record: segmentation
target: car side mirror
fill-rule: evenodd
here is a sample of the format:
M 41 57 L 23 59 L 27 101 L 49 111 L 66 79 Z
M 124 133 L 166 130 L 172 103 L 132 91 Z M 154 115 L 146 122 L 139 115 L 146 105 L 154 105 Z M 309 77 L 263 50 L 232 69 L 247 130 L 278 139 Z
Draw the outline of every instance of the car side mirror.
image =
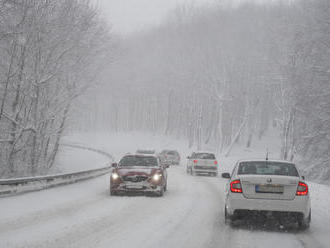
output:
M 112 162 L 111 167 L 115 168 L 119 166 L 118 165 L 117 163 L 113 163 Z
M 305 176 L 301 176 L 302 179 L 305 180 Z
M 188 156 L 187 155 L 187 159 L 190 159 L 192 157 Z
M 230 173 L 222 173 L 222 178 L 230 179 L 231 178 Z

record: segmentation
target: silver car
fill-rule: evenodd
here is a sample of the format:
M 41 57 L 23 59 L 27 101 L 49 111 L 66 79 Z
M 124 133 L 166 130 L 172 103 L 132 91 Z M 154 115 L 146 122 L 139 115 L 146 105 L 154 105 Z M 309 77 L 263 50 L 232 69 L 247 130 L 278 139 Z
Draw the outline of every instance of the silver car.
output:
M 200 174 L 217 176 L 218 174 L 218 162 L 214 154 L 209 152 L 194 152 L 189 156 L 187 158 L 187 165 L 186 169 L 187 173 L 193 175 Z

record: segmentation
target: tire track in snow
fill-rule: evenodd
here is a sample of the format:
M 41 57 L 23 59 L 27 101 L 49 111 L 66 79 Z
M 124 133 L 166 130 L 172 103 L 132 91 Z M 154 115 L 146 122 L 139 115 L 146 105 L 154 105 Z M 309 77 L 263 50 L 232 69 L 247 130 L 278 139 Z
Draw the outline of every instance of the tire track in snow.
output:
M 297 239 L 304 248 L 326 248 L 326 247 L 319 243 L 319 242 L 316 238 L 315 239 L 310 231 L 311 230 L 307 230 L 300 234 L 300 233 L 296 235 L 296 237 Z
M 109 211 L 109 215 L 103 215 L 75 226 L 71 226 L 65 233 L 60 233 L 50 240 L 46 242 L 38 243 L 30 243 L 29 246 L 38 247 L 86 247 L 86 244 L 97 244 L 96 247 L 126 247 L 134 241 L 134 246 L 153 247 L 169 247 L 174 245 L 176 247 L 201 247 L 208 241 L 209 225 L 213 225 L 215 208 L 209 208 L 208 204 L 213 201 L 213 204 L 217 201 L 213 194 L 218 194 L 217 190 L 210 190 L 210 185 L 206 182 L 211 178 L 205 178 L 182 176 L 181 168 L 173 168 L 172 173 L 172 184 L 169 180 L 169 190 L 163 198 L 133 197 L 109 197 L 109 202 L 113 202 L 110 211 L 119 202 L 124 203 L 122 208 L 115 212 Z M 134 201 L 130 201 L 125 204 L 128 199 L 134 199 Z
M 0 245 L 4 247 L 26 247 L 43 248 L 62 247 L 78 248 L 86 247 L 111 248 L 132 246 L 139 247 L 187 247 L 191 248 L 204 247 L 253 248 L 266 247 L 270 248 L 280 246 L 284 248 L 289 247 L 321 247 L 311 232 L 295 233 L 288 233 L 275 231 L 251 230 L 243 227 L 233 228 L 224 224 L 224 179 L 218 178 L 186 175 L 183 167 L 174 167 L 169 170 L 169 185 L 168 190 L 162 198 L 156 198 L 140 196 L 128 197 L 109 197 L 108 192 L 108 185 L 105 181 L 96 179 L 91 183 L 81 182 L 81 188 L 94 184 L 93 189 L 84 195 L 72 199 L 48 210 L 37 211 L 30 216 L 25 216 L 21 219 L 13 219 L 13 223 L 6 221 L 0 223 L 0 236 L 7 238 Z M 34 193 L 41 197 L 46 194 Z M 10 228 L 6 230 L 6 223 Z M 8 238 L 7 233 L 13 236 Z M 23 225 L 18 225 L 21 220 Z M 28 237 L 27 242 L 23 237 Z M 54 190 L 58 193 L 58 189 Z
M 85 199 L 79 200 L 62 205 L 58 205 L 56 209 L 42 210 L 32 213 L 26 216 L 23 216 L 18 219 L 9 219 L 0 222 L 0 231 L 1 235 L 5 234 L 5 233 L 13 231 L 17 231 L 26 227 L 30 226 L 41 225 L 54 219 L 61 217 L 69 216 L 82 210 L 86 208 L 89 208 L 103 200 L 104 200 L 104 196 L 99 196 L 91 199 Z

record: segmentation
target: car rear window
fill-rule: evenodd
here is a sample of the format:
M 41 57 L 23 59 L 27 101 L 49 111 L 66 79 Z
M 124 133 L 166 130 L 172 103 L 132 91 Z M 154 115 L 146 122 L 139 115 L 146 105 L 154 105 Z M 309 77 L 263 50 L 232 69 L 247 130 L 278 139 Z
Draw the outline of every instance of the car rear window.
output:
M 167 154 L 170 155 L 178 155 L 178 152 L 174 151 L 168 151 Z
M 121 159 L 119 163 L 119 166 L 125 167 L 126 165 L 127 167 L 140 166 L 151 167 L 158 166 L 157 158 L 150 156 L 141 156 L 134 155 L 130 156 L 126 156 Z
M 277 162 L 267 161 L 250 161 L 246 162 L 241 162 L 239 165 L 238 171 L 238 175 L 275 175 L 292 176 L 299 177 L 299 175 L 296 168 L 294 164 L 290 163 Z
M 193 153 L 191 157 L 191 158 L 196 159 L 213 159 L 211 160 L 215 159 L 215 155 L 211 153 Z

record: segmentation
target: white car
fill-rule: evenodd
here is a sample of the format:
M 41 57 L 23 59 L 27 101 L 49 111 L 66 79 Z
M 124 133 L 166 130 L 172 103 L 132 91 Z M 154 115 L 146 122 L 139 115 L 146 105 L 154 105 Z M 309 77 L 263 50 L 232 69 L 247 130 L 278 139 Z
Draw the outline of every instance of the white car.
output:
M 187 158 L 188 160 L 186 169 L 187 173 L 193 175 L 200 174 L 204 174 L 216 176 L 218 175 L 218 162 L 214 154 L 209 152 L 194 152 L 189 156 Z
M 223 173 L 221 177 L 230 179 L 226 186 L 225 213 L 225 219 L 226 223 L 254 214 L 267 216 L 271 215 L 276 217 L 283 218 L 297 222 L 300 228 L 307 229 L 311 221 L 311 204 L 309 188 L 303 177 L 299 173 L 295 164 L 286 161 L 264 160 L 245 160 L 243 161 L 238 161 L 233 170 L 232 174 L 227 173 Z

